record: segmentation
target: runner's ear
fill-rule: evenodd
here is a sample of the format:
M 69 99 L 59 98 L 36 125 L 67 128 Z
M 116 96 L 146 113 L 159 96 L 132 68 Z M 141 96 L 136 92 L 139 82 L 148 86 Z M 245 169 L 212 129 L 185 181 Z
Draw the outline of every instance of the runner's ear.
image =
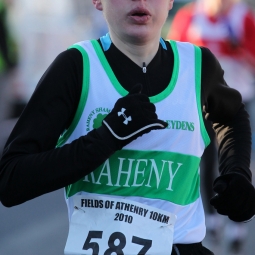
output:
M 169 5 L 169 10 L 168 8 L 169 12 L 173 7 L 174 0 L 170 0 Z
M 101 2 L 101 0 L 92 0 L 92 2 L 96 9 L 100 11 L 103 11 L 103 6 Z

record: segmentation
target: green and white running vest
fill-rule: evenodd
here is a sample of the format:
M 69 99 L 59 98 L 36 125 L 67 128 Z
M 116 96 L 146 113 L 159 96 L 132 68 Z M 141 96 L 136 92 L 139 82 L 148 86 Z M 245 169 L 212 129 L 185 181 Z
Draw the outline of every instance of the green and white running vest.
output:
M 90 174 L 65 189 L 68 209 L 70 218 L 73 211 L 73 196 L 90 193 L 122 198 L 142 203 L 176 214 L 177 218 L 174 235 L 174 243 L 192 243 L 202 241 L 205 235 L 205 217 L 200 192 L 200 185 L 199 164 L 204 150 L 210 141 L 203 122 L 201 108 L 201 52 L 199 48 L 189 43 L 170 41 L 174 54 L 174 66 L 171 80 L 166 89 L 159 94 L 150 98 L 151 102 L 155 104 L 158 117 L 168 123 L 168 127 L 163 130 L 155 130 L 138 138 L 113 155 Z M 102 49 L 96 40 L 79 42 L 72 46 L 82 52 L 84 65 L 83 87 L 80 102 L 74 119 L 69 129 L 60 137 L 58 147 L 69 143 L 101 125 L 103 119 L 112 109 L 116 101 L 128 93 L 119 83 L 106 59 Z M 161 43 L 166 50 L 163 39 Z M 105 38 L 101 38 L 103 45 Z

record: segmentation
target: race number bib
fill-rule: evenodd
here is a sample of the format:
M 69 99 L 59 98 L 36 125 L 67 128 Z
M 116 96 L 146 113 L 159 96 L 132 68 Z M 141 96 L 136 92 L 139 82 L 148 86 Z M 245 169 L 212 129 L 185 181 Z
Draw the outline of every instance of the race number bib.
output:
M 98 255 L 159 255 L 170 255 L 172 250 L 174 226 L 176 219 L 175 215 L 165 211 L 136 202 L 125 199 L 119 199 L 100 196 L 84 196 L 80 195 L 74 197 L 74 211 L 71 218 L 68 237 L 64 252 L 67 255 L 75 254 Z

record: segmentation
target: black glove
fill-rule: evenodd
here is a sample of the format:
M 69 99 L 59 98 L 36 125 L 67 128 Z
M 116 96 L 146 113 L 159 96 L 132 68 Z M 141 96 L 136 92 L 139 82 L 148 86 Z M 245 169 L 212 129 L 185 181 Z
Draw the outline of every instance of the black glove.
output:
M 103 123 L 115 138 L 122 141 L 120 147 L 123 147 L 130 142 L 140 136 L 153 130 L 166 128 L 168 124 L 157 117 L 155 105 L 150 102 L 148 96 L 141 94 L 142 86 L 141 84 L 136 84 L 132 89 L 130 93 L 126 96 L 117 100 L 111 112 L 107 115 L 103 121 Z
M 213 189 L 217 194 L 211 199 L 210 204 L 215 207 L 215 208 L 219 214 L 226 215 L 232 220 L 238 222 L 248 222 L 254 217 L 255 213 L 255 190 L 252 184 L 244 176 L 234 173 L 230 173 L 232 174 L 227 174 L 219 177 L 215 180 L 213 185 Z

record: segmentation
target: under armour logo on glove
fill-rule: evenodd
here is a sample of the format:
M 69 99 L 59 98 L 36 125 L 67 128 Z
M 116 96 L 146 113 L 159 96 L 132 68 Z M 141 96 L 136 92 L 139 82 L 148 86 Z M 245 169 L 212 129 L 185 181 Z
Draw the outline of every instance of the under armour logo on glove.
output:
M 142 86 L 141 84 L 136 84 L 132 89 L 128 95 L 122 98 L 118 99 L 113 108 L 111 112 L 107 115 L 103 121 L 103 123 L 108 129 L 117 140 L 127 141 L 122 143 L 122 145 L 128 144 L 129 142 L 146 133 L 149 133 L 151 130 L 162 129 L 166 128 L 168 124 L 163 121 L 158 119 L 156 112 L 156 108 L 154 104 L 150 102 L 149 97 L 144 94 L 141 94 Z
M 126 125 L 128 125 L 128 122 L 131 121 L 132 121 L 132 119 L 130 115 L 128 118 L 124 112 L 127 110 L 124 108 L 123 107 L 119 113 L 118 111 L 118 116 L 121 116 L 121 114 L 124 118 L 125 119 L 123 123 Z

